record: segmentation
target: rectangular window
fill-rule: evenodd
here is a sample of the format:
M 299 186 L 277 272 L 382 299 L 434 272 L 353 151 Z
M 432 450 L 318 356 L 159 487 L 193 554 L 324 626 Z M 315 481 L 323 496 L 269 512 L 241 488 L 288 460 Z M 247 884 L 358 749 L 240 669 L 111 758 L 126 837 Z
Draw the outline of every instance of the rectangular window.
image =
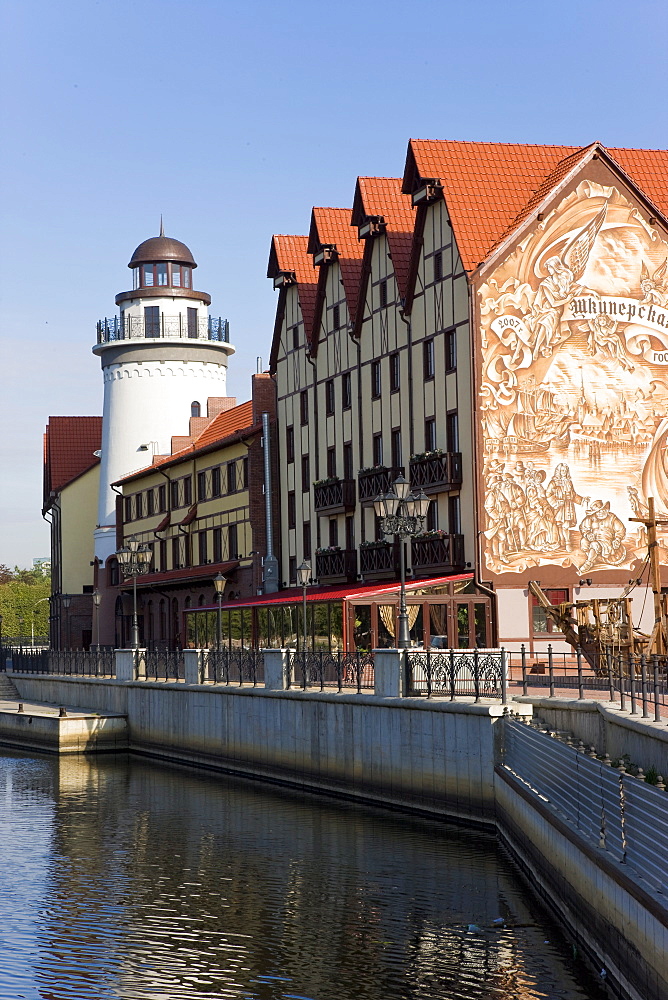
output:
M 353 452 L 352 443 L 345 443 L 343 446 L 343 478 L 350 480 L 354 478 L 353 465 Z
M 301 456 L 302 491 L 305 492 L 310 489 L 310 462 L 309 455 L 307 454 Z
M 248 488 L 249 484 L 249 460 L 247 456 L 242 459 L 242 484 L 244 489 Z
M 379 284 L 379 290 L 380 306 L 383 308 L 387 306 L 387 280 L 382 280 Z
M 296 528 L 296 499 L 294 490 L 287 493 L 287 514 L 288 528 Z
M 230 559 L 239 559 L 238 544 L 238 535 L 237 524 L 230 524 L 228 527 L 228 554 Z
M 294 350 L 298 349 L 299 345 L 299 329 L 297 325 L 292 328 L 292 345 Z
M 379 398 L 381 394 L 381 365 L 379 360 L 371 362 L 371 392 L 372 398 Z
M 143 287 L 152 287 L 154 284 L 154 269 L 153 264 L 146 264 L 142 266 L 143 278 Z
M 338 546 L 338 520 L 335 518 L 329 520 L 329 544 L 332 548 Z
M 192 503 L 192 478 L 190 476 L 183 478 L 183 500 L 184 506 L 190 506 Z
M 132 497 L 124 497 L 124 521 L 128 522 L 132 520 Z
M 303 524 L 303 538 L 302 542 L 303 554 L 303 558 L 306 560 L 310 559 L 312 555 L 311 536 L 311 528 L 310 521 L 305 521 Z
M 300 416 L 301 424 L 305 426 L 308 422 L 308 394 L 306 390 L 303 390 L 300 394 Z
M 340 326 L 340 308 L 338 304 L 333 306 L 332 317 L 333 329 L 338 329 Z
M 176 537 L 172 539 L 172 569 L 181 569 L 180 548 L 180 539 Z
M 438 529 L 438 502 L 436 497 L 431 502 L 427 511 L 426 526 L 427 530 L 434 531 Z
M 537 634 L 550 633 L 559 631 L 557 626 L 548 616 L 545 609 L 539 605 L 536 597 L 531 594 L 531 608 L 533 633 Z M 567 589 L 562 590 L 546 589 L 545 593 L 551 604 L 557 605 L 569 602 L 569 593 Z
M 461 534 L 461 520 L 460 497 L 459 495 L 455 496 L 449 496 L 448 501 L 449 529 L 451 534 Z
M 166 485 L 163 484 L 158 487 L 158 504 L 159 512 L 164 513 L 167 509 L 167 504 Z
M 152 516 L 155 512 L 155 493 L 154 489 L 149 489 L 146 494 L 146 512 L 147 516 Z
M 196 308 L 187 307 L 187 324 L 188 338 L 193 339 L 198 339 L 198 312 Z
M 183 566 L 186 568 L 190 567 L 192 558 L 191 545 L 192 540 L 190 535 L 182 536 Z
M 398 468 L 403 466 L 402 458 L 401 433 L 399 429 L 393 429 L 391 438 L 392 458 L 392 468 Z
M 456 370 L 457 366 L 456 343 L 456 330 L 450 330 L 445 332 L 445 367 L 447 372 Z
M 198 501 L 203 501 L 207 499 L 207 476 L 206 472 L 202 471 L 197 474 L 197 497 Z
M 237 465 L 236 461 L 227 462 L 227 492 L 230 493 L 236 492 L 237 488 Z
M 158 306 L 146 306 L 144 309 L 144 323 L 145 329 L 144 334 L 146 338 L 160 338 L 160 311 Z
M 191 267 L 183 267 L 182 271 L 183 285 L 184 287 L 189 288 L 191 287 Z
M 327 449 L 327 477 L 332 478 L 336 477 L 336 451 L 334 446 Z
M 212 556 L 215 563 L 221 562 L 223 558 L 222 549 L 222 529 L 218 527 L 213 529 L 213 536 L 212 540 L 213 544 L 213 549 Z
M 211 481 L 212 497 L 219 497 L 221 494 L 221 469 L 219 466 L 211 469 Z
M 205 531 L 198 532 L 198 546 L 199 564 L 203 565 L 207 563 L 208 559 L 207 532 Z
M 435 373 L 434 356 L 434 344 L 433 339 L 428 339 L 423 344 L 423 376 L 426 381 L 434 377 Z
M 286 459 L 288 463 L 294 462 L 294 428 L 290 426 L 286 428 Z
M 330 379 L 325 384 L 326 414 L 331 416 L 334 412 L 335 408 L 335 395 L 334 380 Z
M 378 433 L 373 435 L 372 442 L 372 458 L 373 466 L 378 467 L 383 465 L 383 449 L 382 434 Z
M 452 411 L 446 415 L 446 447 L 448 452 L 459 452 L 458 419 L 458 415 L 456 411 Z
M 135 495 L 135 518 L 139 519 L 143 517 L 143 494 L 140 492 Z
M 170 504 L 172 510 L 179 508 L 181 506 L 180 499 L 179 480 L 170 482 Z
M 389 361 L 390 365 L 390 388 L 392 392 L 397 391 L 400 386 L 400 360 L 399 353 L 397 352 L 390 355 Z
M 157 282 L 158 286 L 165 286 L 168 284 L 167 277 L 167 264 L 164 262 L 156 264 Z
M 347 516 L 345 519 L 345 534 L 346 542 L 345 547 L 347 550 L 351 550 L 355 548 L 355 541 L 354 520 L 354 516 Z
M 443 258 L 442 251 L 435 252 L 433 259 L 434 265 L 434 281 L 438 281 L 442 280 L 443 276 Z
M 350 373 L 345 373 L 342 377 L 342 407 L 344 410 L 350 408 L 352 404 L 351 381 L 351 377 Z
M 160 570 L 162 572 L 166 572 L 168 568 L 167 563 L 167 541 L 163 539 L 159 539 L 159 548 Z
M 436 448 L 436 423 L 435 418 L 429 418 L 425 420 L 425 432 L 424 437 L 425 451 L 434 451 Z
M 297 564 L 295 556 L 289 556 L 289 584 L 296 584 L 297 580 Z
M 173 287 L 180 287 L 181 283 L 181 270 L 179 264 L 171 264 L 171 272 L 172 280 L 171 282 Z

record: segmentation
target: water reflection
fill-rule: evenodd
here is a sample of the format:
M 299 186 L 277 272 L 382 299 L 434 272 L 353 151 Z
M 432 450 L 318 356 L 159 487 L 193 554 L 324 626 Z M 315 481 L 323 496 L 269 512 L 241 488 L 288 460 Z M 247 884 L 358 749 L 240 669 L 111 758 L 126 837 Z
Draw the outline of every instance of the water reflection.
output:
M 491 839 L 351 807 L 339 806 L 228 779 L 176 772 L 121 757 L 57 760 L 7 754 L 0 758 L 0 833 L 3 845 L 0 907 L 3 965 L 0 975 L 0 997 L 53 1000 L 235 997 L 245 1000 L 372 1000 L 564 997 L 568 1000 L 599 997 L 596 987 L 570 973 L 568 955 L 543 917 L 525 897 L 521 885 Z M 499 915 L 507 922 L 500 928 L 491 925 Z

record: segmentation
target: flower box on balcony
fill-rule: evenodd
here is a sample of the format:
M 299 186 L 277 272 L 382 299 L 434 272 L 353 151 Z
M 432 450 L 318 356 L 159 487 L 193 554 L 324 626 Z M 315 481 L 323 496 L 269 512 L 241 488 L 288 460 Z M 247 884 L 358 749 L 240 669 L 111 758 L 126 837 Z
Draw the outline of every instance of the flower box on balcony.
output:
M 388 492 L 396 477 L 404 475 L 404 467 L 391 467 L 377 466 L 377 467 L 360 470 L 358 474 L 358 490 L 360 503 L 370 505 L 379 494 Z
M 440 532 L 428 532 L 422 536 L 413 538 L 411 544 L 411 563 L 414 571 L 429 570 L 452 571 L 464 568 L 465 564 L 464 553 L 464 536 L 460 534 L 447 534 Z
M 355 580 L 357 576 L 357 553 L 355 549 L 346 550 L 333 547 L 316 551 L 316 577 L 319 581 L 336 579 L 349 580 Z
M 355 505 L 355 480 L 334 478 L 314 483 L 314 508 L 319 513 L 339 513 L 354 509 Z
M 412 489 L 422 489 L 425 493 L 445 491 L 458 488 L 462 483 L 462 457 L 460 452 L 452 453 L 439 450 L 412 456 L 410 460 L 410 483 Z
M 380 541 L 379 542 L 361 543 L 359 550 L 361 575 L 368 579 L 382 578 L 393 579 L 397 577 L 399 572 L 399 547 L 398 542 Z

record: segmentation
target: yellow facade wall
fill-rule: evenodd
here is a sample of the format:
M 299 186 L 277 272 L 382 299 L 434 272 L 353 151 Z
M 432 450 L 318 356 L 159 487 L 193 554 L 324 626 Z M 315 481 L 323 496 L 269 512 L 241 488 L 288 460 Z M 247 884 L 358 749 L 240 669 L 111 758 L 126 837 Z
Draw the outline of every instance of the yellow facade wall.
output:
M 98 464 L 69 484 L 61 491 L 59 500 L 61 535 L 62 592 L 68 594 L 82 594 L 84 586 L 92 586 L 94 581 L 92 562 L 94 555 L 94 530 L 96 526 L 98 499 L 100 466 Z

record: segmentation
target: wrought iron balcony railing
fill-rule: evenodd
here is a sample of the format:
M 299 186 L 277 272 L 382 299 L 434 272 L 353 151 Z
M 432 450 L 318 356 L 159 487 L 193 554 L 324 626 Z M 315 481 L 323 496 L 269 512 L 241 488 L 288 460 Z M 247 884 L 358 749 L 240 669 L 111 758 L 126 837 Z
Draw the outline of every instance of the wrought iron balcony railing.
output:
M 387 493 L 395 479 L 399 476 L 404 476 L 405 471 L 403 467 L 389 467 L 379 466 L 374 468 L 360 471 L 358 475 L 358 490 L 360 503 L 367 504 L 373 503 L 374 499 L 381 493 Z
M 316 553 L 316 576 L 319 581 L 335 578 L 342 578 L 352 581 L 357 578 L 357 551 L 353 549 L 331 549 Z
M 386 542 L 370 546 L 361 545 L 359 549 L 360 561 L 360 572 L 365 578 L 382 577 L 396 577 L 399 572 L 399 543 Z
M 422 456 L 417 456 L 410 459 L 410 483 L 412 489 L 420 488 L 427 493 L 458 488 L 462 483 L 462 457 L 460 452 L 432 452 Z
M 314 509 L 320 513 L 338 513 L 354 509 L 355 505 L 355 483 L 353 479 L 336 479 L 314 484 Z
M 183 315 L 169 316 L 161 313 L 157 319 L 141 316 L 130 316 L 106 318 L 97 322 L 97 344 L 136 339 L 193 339 L 229 343 L 229 321 L 220 317 L 200 317 L 194 322 Z
M 425 569 L 442 569 L 447 571 L 459 569 L 465 567 L 464 550 L 464 536 L 460 534 L 447 534 L 441 536 L 413 538 L 411 542 L 411 563 L 414 571 Z

